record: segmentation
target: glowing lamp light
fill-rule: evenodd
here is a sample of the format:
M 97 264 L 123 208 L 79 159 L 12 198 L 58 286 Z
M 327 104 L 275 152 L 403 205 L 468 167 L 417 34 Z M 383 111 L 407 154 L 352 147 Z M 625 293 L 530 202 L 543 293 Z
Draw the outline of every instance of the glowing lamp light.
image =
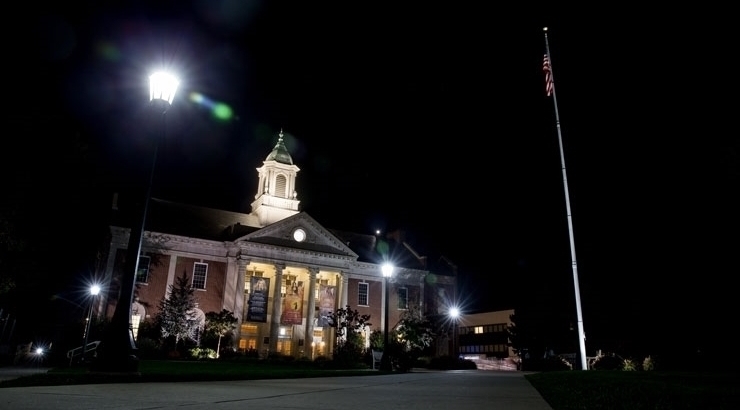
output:
M 391 277 L 394 269 L 393 265 L 389 263 L 384 263 L 381 268 L 382 274 L 384 277 Z
M 179 85 L 179 80 L 174 76 L 165 72 L 156 72 L 150 76 L 150 101 L 157 100 L 163 100 L 171 104 L 174 99 L 175 94 Z

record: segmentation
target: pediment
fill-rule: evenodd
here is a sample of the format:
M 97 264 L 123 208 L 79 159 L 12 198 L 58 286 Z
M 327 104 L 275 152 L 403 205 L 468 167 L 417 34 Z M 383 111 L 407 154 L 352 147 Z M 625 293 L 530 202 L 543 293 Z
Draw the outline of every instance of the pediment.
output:
M 287 248 L 339 255 L 355 258 L 359 257 L 354 251 L 331 232 L 322 226 L 314 219 L 304 212 L 301 212 L 239 238 L 236 242 L 245 242 L 276 246 Z M 298 231 L 302 232 L 302 236 L 295 233 Z

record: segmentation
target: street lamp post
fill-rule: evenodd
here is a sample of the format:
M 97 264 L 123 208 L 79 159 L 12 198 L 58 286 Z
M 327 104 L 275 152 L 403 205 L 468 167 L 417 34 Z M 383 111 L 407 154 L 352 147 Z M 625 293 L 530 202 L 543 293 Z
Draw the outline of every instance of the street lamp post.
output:
M 460 315 L 460 312 L 458 308 L 453 306 L 449 310 L 449 316 L 453 322 L 452 343 L 452 353 L 455 359 L 456 360 L 459 355 L 457 348 L 458 343 L 457 342 L 457 322 Z
M 92 285 L 90 288 L 90 293 L 91 297 L 84 333 L 82 349 L 81 358 L 81 362 L 85 362 L 86 353 L 91 323 L 92 318 L 92 314 L 93 308 L 96 298 L 100 291 L 100 286 L 96 285 Z
M 384 351 L 381 357 L 380 369 L 386 371 L 392 370 L 391 367 L 389 343 L 389 280 L 393 273 L 394 268 L 392 264 L 388 263 L 384 263 L 381 268 L 382 274 L 384 278 L 385 297 L 384 314 L 384 343 L 383 347 Z
M 156 72 L 150 76 L 150 103 L 156 109 L 161 111 L 161 133 L 154 145 L 154 151 L 147 190 L 140 216 L 140 223 L 132 228 L 130 235 L 126 258 L 126 265 L 121 284 L 120 295 L 107 333 L 101 347 L 101 359 L 98 364 L 99 370 L 113 372 L 138 372 L 138 359 L 135 354 L 137 350 L 133 334 L 133 326 L 131 320 L 131 313 L 136 276 L 138 269 L 145 225 L 151 193 L 159 143 L 166 133 L 165 122 L 165 115 L 172 103 L 180 81 L 170 74 L 163 72 Z

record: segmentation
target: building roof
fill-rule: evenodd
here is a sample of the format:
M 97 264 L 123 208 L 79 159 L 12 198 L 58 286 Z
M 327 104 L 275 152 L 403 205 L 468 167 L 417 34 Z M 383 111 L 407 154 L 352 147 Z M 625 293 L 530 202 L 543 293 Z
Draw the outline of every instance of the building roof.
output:
M 209 240 L 230 241 L 259 229 L 254 215 L 209 208 L 152 198 L 149 207 L 145 230 Z
M 146 231 L 163 233 L 214 241 L 233 241 L 266 228 L 260 226 L 256 215 L 204 207 L 165 200 L 157 198 L 152 198 L 149 205 L 145 227 Z M 324 228 L 359 256 L 356 261 L 381 264 L 385 259 L 390 260 L 397 266 L 411 269 L 428 270 L 441 275 L 456 276 L 456 267 L 443 256 L 432 258 L 418 253 L 411 244 L 406 241 L 406 235 L 401 231 L 394 231 L 383 236 L 365 234 L 329 228 Z M 297 247 L 294 241 L 273 237 L 260 238 L 260 242 L 278 246 Z M 132 219 L 127 216 L 125 210 L 115 213 L 112 225 L 127 227 Z M 299 246 L 311 251 L 331 253 L 335 251 L 330 247 L 306 242 Z
M 278 140 L 275 146 L 271 152 L 270 152 L 265 161 L 274 161 L 285 164 L 293 165 L 292 157 L 290 155 L 284 143 L 283 134 L 281 129 Z
M 144 231 L 148 231 L 214 241 L 231 241 L 242 240 L 289 248 L 298 248 L 323 253 L 338 253 L 351 258 L 357 257 L 357 261 L 378 264 L 388 261 L 399 267 L 430 271 L 437 275 L 457 276 L 457 266 L 443 255 L 431 257 L 420 251 L 419 244 L 413 243 L 403 231 L 398 230 L 382 235 L 369 235 L 324 227 L 304 212 L 297 212 L 297 206 L 279 205 L 286 198 L 278 198 L 278 202 L 267 205 L 289 211 L 280 215 L 291 215 L 275 221 L 263 218 L 261 213 L 253 208 L 251 213 L 241 213 L 169 201 L 153 197 L 149 203 Z M 279 231 L 281 224 L 299 223 L 301 221 L 315 227 L 317 235 L 322 237 L 324 241 L 303 241 L 298 243 Z M 272 169 L 276 163 L 295 166 L 284 141 L 284 135 L 281 129 L 276 144 L 265 160 L 265 166 Z M 112 226 L 129 227 L 136 223 L 135 212 L 126 211 L 135 207 L 122 206 L 123 212 L 118 211 L 117 194 L 114 198 L 114 213 Z

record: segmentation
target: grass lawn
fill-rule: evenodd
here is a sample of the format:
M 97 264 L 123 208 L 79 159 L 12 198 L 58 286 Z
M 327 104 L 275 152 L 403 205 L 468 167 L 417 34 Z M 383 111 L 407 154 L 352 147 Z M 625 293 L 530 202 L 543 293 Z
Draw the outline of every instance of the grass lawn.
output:
M 680 409 L 740 409 L 740 378 L 736 372 L 694 372 L 618 371 L 594 370 L 596 371 L 564 371 L 527 374 L 527 378 L 554 410 L 585 409 L 631 409 L 635 410 Z

